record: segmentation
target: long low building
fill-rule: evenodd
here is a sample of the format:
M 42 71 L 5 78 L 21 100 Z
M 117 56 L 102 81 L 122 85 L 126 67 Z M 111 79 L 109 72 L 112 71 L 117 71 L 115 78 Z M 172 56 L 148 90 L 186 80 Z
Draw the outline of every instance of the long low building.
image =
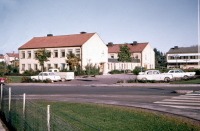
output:
M 38 62 L 35 58 L 38 49 L 44 49 L 51 53 L 51 56 L 48 61 L 43 64 L 47 71 L 50 68 L 56 68 L 61 69 L 59 70 L 65 69 L 69 66 L 66 62 L 67 58 L 67 54 L 71 52 L 75 54 L 76 56 L 81 58 L 81 60 L 80 64 L 83 70 L 87 64 L 92 64 L 100 67 L 101 71 L 102 72 L 106 74 L 108 71 L 107 72 L 108 53 L 108 49 L 106 45 L 102 40 L 97 33 L 91 33 L 81 32 L 80 34 L 66 35 L 58 36 L 54 36 L 51 34 L 49 34 L 45 37 L 35 37 L 23 45 L 18 49 L 19 51 L 19 73 L 23 73 L 26 70 L 31 70 L 29 69 L 37 70 L 37 69 L 41 70 L 41 68 Z
M 141 66 L 146 68 L 147 69 L 154 69 L 155 67 L 155 53 L 154 51 L 148 42 L 146 43 L 138 43 L 135 41 L 132 43 L 127 43 L 128 47 L 130 48 L 129 52 L 131 53 L 132 62 L 122 62 L 118 61 L 118 52 L 120 52 L 120 46 L 124 46 L 126 44 L 113 44 L 112 42 L 108 43 L 108 71 L 117 70 L 122 70 L 126 69 L 131 70 L 135 69 L 136 66 L 141 67 Z
M 190 47 L 181 47 L 175 46 L 175 47 L 170 49 L 166 54 L 167 62 L 167 68 L 180 68 L 187 69 L 192 68 L 190 69 L 199 68 L 198 65 L 198 64 L 200 60 L 198 57 L 198 46 Z

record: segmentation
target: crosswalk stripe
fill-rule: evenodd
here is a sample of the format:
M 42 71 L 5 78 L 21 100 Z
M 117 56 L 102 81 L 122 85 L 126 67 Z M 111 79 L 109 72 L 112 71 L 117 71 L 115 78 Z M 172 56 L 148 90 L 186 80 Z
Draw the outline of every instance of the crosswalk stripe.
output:
M 185 99 L 196 100 L 200 100 L 200 98 L 191 97 L 193 98 L 189 97 L 172 97 L 172 99 Z
M 170 99 L 165 99 L 161 101 L 158 101 L 152 103 L 159 104 L 162 106 L 177 108 L 195 109 L 200 109 L 200 94 L 196 94 L 190 95 L 192 94 L 185 94 L 187 95 L 182 95 L 174 97 L 173 97 Z
M 177 108 L 183 108 L 186 109 L 184 108 L 191 109 L 200 109 L 200 107 L 190 106 L 180 106 L 168 105 L 163 105 L 161 106 L 165 106 Z
M 160 101 L 156 101 L 158 102 L 153 102 L 155 103 L 168 104 L 172 104 L 185 105 L 200 105 L 200 103 L 184 103 L 172 102 L 168 102 Z
M 181 102 L 179 101 L 186 102 L 198 102 L 196 103 L 200 102 L 199 100 L 182 100 L 170 99 L 165 99 L 162 101 L 176 101 Z

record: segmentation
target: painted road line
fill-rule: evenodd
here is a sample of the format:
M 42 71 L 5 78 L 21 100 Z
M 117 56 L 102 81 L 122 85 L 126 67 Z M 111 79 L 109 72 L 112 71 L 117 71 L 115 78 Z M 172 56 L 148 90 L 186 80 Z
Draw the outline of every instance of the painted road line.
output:
M 184 105 L 193 105 L 200 106 L 200 103 L 184 103 L 172 102 L 158 101 L 153 103 L 166 104 L 171 104 Z
M 184 95 L 177 96 L 179 97 L 195 97 L 200 98 L 200 96 L 196 95 L 197 96 L 193 95 L 188 94 Z
M 180 106 L 168 105 L 160 105 L 163 106 L 172 107 L 176 108 L 180 108 L 184 109 L 182 108 L 187 109 L 185 108 L 190 109 L 200 109 L 200 107 L 190 106 Z
M 200 100 L 200 98 L 192 97 L 193 98 L 189 97 L 172 97 L 172 99 L 182 99 L 195 100 Z
M 191 95 L 192 96 L 200 96 L 200 94 L 185 94 L 189 96 Z
M 195 101 L 193 100 L 182 100 L 170 99 L 165 99 L 162 101 L 176 101 L 181 102 L 179 101 L 186 102 L 200 102 L 200 100 Z

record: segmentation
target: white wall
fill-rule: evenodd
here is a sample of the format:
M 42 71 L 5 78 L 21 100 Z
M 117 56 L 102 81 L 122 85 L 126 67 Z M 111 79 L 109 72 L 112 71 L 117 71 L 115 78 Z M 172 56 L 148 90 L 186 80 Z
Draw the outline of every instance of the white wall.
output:
M 107 69 L 108 55 L 108 49 L 106 45 L 97 34 L 94 34 L 93 37 L 91 37 L 84 45 L 83 43 L 82 50 L 82 61 L 83 67 L 90 63 L 92 63 L 94 65 L 100 66 L 101 63 L 105 65 L 103 65 L 104 67 L 104 71 L 102 72 L 106 73 L 108 72 Z
M 147 44 L 147 45 L 143 51 L 142 52 L 142 65 L 144 68 L 146 64 L 147 68 L 148 69 L 155 69 L 155 53 L 151 46 L 149 45 L 151 44 Z

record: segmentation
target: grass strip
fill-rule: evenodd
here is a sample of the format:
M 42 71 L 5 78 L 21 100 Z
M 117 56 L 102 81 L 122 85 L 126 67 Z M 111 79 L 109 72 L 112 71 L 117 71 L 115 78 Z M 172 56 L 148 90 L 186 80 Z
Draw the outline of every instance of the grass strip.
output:
M 190 80 L 184 81 L 174 82 L 170 82 L 170 84 L 200 84 L 200 79 L 195 79 L 197 80 Z
M 200 130 L 200 126 L 198 125 L 193 124 L 191 121 L 177 117 L 159 114 L 154 113 L 139 109 L 133 109 L 133 108 L 113 106 L 97 104 L 76 103 L 68 102 L 34 102 L 38 105 L 44 108 L 46 108 L 47 105 L 51 105 L 51 112 L 52 112 L 60 117 L 76 126 L 85 131 L 91 131 L 96 129 L 100 130 L 109 131 L 123 131 L 121 130 L 127 131 L 131 130 L 132 131 L 169 131 L 167 130 L 174 131 L 198 131 Z M 82 123 L 87 123 L 87 125 L 86 125 Z M 75 119 L 79 121 L 77 121 L 73 120 Z M 91 126 L 95 128 L 93 128 L 89 127 Z

